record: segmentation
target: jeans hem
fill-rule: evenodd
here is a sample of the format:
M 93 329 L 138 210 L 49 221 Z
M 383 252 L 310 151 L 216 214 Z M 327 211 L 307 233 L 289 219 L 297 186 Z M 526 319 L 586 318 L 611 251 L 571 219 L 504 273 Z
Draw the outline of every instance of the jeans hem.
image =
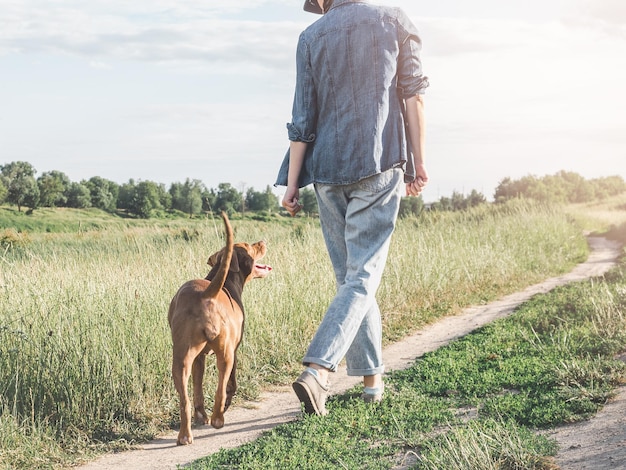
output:
M 376 368 L 362 369 L 353 369 L 347 370 L 347 375 L 350 376 L 369 376 L 373 375 L 384 374 L 385 368 L 384 366 L 381 366 Z
M 305 357 L 302 361 L 303 366 L 308 366 L 312 363 L 323 367 L 331 371 L 332 372 L 336 372 L 337 366 L 332 364 L 329 362 L 322 359 L 311 357 Z

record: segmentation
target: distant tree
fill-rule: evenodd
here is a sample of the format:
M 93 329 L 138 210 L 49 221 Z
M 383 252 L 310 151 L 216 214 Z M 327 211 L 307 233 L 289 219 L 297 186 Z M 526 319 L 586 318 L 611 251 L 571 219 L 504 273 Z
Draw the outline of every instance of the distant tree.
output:
M 592 191 L 588 181 L 578 174 L 573 172 L 560 171 L 552 177 L 548 176 L 543 178 L 548 182 L 551 180 L 555 185 L 559 186 L 558 190 L 560 202 L 573 202 L 571 203 L 590 201 L 593 197 L 593 191 Z
M 441 211 L 461 211 L 469 209 L 485 203 L 487 202 L 485 196 L 481 193 L 473 189 L 470 194 L 466 196 L 459 192 L 453 191 L 451 197 L 444 196 L 430 205 L 430 210 Z
M 533 176 L 526 176 L 518 180 L 512 180 L 508 178 L 503 179 L 496 189 L 494 197 L 497 202 L 503 202 L 509 199 L 521 197 L 549 203 L 580 203 L 603 199 L 610 196 L 619 194 L 626 191 L 626 184 L 621 176 L 614 176 L 592 180 L 586 180 L 579 174 L 572 172 L 561 171 L 553 175 L 547 175 L 540 178 Z
M 160 183 L 157 188 L 159 196 L 159 201 L 162 209 L 168 211 L 172 209 L 172 198 L 166 188 L 164 184 Z
M 175 182 L 170 185 L 170 187 L 168 191 L 171 197 L 171 209 L 176 210 L 183 211 L 184 204 L 183 201 L 183 197 L 182 192 L 183 184 L 179 182 Z
M 2 178 L 0 178 L 0 204 L 4 203 L 6 200 L 7 195 L 8 191 Z
M 512 178 L 506 177 L 500 181 L 496 187 L 494 194 L 495 202 L 499 203 L 504 202 L 515 197 L 520 197 L 520 195 L 515 195 Z
M 187 179 L 184 184 L 178 183 L 174 183 L 170 186 L 169 193 L 171 200 L 171 208 L 177 210 L 187 213 L 191 217 L 202 212 L 203 208 L 203 195 L 207 189 L 202 182 L 196 179 L 194 180 Z
M 87 208 L 91 207 L 91 197 L 89 189 L 85 185 L 76 182 L 72 182 L 66 191 L 65 195 L 66 199 L 66 206 L 72 208 Z
M 23 206 L 28 207 L 32 210 L 38 208 L 39 198 L 39 190 L 36 181 L 34 177 L 21 177 L 13 180 L 8 190 L 7 196 L 7 200 L 9 203 L 17 205 L 19 212 Z
M 162 209 L 161 200 L 161 191 L 165 188 L 160 188 L 158 184 L 150 181 L 142 181 L 135 185 L 132 200 L 128 209 L 131 213 L 141 218 L 150 218 L 156 210 Z
M 83 181 L 82 184 L 88 188 L 90 192 L 92 206 L 103 210 L 111 212 L 115 210 L 117 206 L 117 200 L 119 193 L 119 185 L 112 181 L 96 176 L 91 178 L 87 181 Z
M 54 170 L 52 171 L 43 173 L 37 180 L 40 193 L 40 205 L 44 207 L 63 207 L 67 205 L 67 193 L 71 183 L 69 178 L 65 173 Z
M 299 201 L 303 207 L 303 212 L 307 214 L 317 214 L 319 211 L 317 200 L 314 190 L 310 189 L 308 186 L 300 190 L 300 197 Z
M 546 189 L 542 182 L 536 177 L 532 175 L 528 175 L 518 180 L 513 180 L 508 177 L 503 179 L 496 188 L 494 195 L 495 202 L 504 202 L 511 199 L 518 198 L 535 198 L 538 200 L 544 200 L 546 197 Z
M 202 206 L 202 210 L 208 212 L 213 212 L 217 198 L 217 192 L 212 188 L 205 190 L 202 194 L 202 200 L 203 202 Z
M 223 211 L 230 215 L 236 213 L 242 206 L 243 199 L 241 193 L 229 183 L 219 183 L 216 198 L 213 209 L 218 213 Z
M 626 192 L 626 184 L 624 180 L 621 176 L 611 176 L 607 177 L 604 177 L 591 180 L 590 183 L 596 192 L 603 198 L 609 197 L 621 194 Z
M 461 192 L 453 191 L 449 204 L 451 205 L 449 210 L 456 211 L 461 211 L 467 209 L 467 202 L 465 198 Z
M 264 210 L 264 202 L 263 193 L 255 191 L 254 188 L 248 188 L 245 197 L 245 207 L 252 211 L 260 211 Z
M 525 182 L 522 180 L 518 180 L 514 181 L 509 177 L 505 177 L 497 186 L 494 194 L 494 198 L 496 202 L 504 202 L 511 199 L 525 197 L 526 193 L 526 188 L 528 180 Z
M 486 203 L 487 201 L 485 196 L 481 193 L 475 190 L 472 190 L 468 197 L 466 198 L 467 202 L 467 207 L 475 207 Z
M 264 192 L 256 192 L 253 188 L 249 188 L 246 194 L 246 198 L 245 203 L 248 209 L 252 211 L 263 212 L 271 212 L 278 209 L 278 203 L 277 198 L 274 194 L 269 184 Z
M 580 185 L 572 187 L 569 194 L 569 201 L 573 203 L 581 203 L 586 202 L 593 201 L 600 198 L 600 193 L 596 192 L 593 184 L 589 181 L 583 180 Z
M 132 178 L 126 183 L 120 185 L 117 201 L 116 207 L 121 210 L 130 211 L 130 210 L 135 192 L 136 183 Z
M 534 200 L 547 203 L 564 203 L 568 202 L 568 187 L 567 182 L 557 175 L 549 175 L 542 178 L 535 179 L 534 184 L 529 187 L 527 197 Z
M 403 218 L 411 216 L 419 216 L 423 212 L 424 208 L 424 203 L 422 197 L 418 196 L 419 197 L 403 197 L 400 202 L 399 217 Z
M 2 174 L 3 182 L 7 189 L 6 201 L 17 206 L 21 213 L 21 208 L 25 206 L 35 210 L 38 207 L 40 195 L 38 186 L 34 176 L 36 172 L 33 166 L 29 162 L 15 161 L 0 167 L 0 173 Z
M 4 165 L 0 165 L 0 176 L 5 182 L 7 186 L 11 179 L 20 176 L 29 176 L 34 177 L 36 171 L 30 163 L 21 161 L 15 161 Z
M 439 200 L 433 203 L 431 207 L 432 210 L 445 211 L 452 211 L 453 209 L 452 202 L 451 198 L 443 196 L 442 195 Z

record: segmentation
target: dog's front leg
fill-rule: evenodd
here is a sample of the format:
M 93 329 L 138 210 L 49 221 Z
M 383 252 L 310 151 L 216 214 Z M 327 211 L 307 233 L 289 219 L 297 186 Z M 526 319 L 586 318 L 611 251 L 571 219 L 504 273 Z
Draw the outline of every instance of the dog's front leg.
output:
M 217 387 L 211 420 L 211 426 L 218 429 L 224 426 L 224 414 L 226 407 L 227 387 L 230 376 L 233 369 L 234 357 L 234 352 L 232 349 L 226 348 L 224 350 L 218 353 L 216 350 L 216 356 L 218 372 L 218 385 Z
M 200 353 L 193 362 L 192 374 L 193 382 L 193 392 L 194 416 L 196 423 L 205 425 L 209 423 L 209 419 L 204 406 L 203 379 L 205 370 L 206 354 Z
M 237 390 L 236 372 L 237 370 L 237 357 L 235 352 L 233 361 L 233 365 L 228 382 L 226 392 L 225 410 L 227 410 L 231 404 L 233 398 Z

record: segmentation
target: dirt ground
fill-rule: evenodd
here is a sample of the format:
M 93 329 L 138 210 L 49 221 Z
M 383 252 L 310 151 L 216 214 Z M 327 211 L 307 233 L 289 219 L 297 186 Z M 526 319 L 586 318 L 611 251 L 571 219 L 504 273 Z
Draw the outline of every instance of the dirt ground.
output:
M 181 447 L 176 445 L 177 432 L 171 432 L 143 445 L 137 450 L 108 455 L 79 468 L 83 470 L 128 469 L 173 469 L 184 466 L 197 459 L 225 448 L 233 448 L 258 438 L 263 432 L 283 423 L 296 419 L 300 413 L 300 405 L 290 387 L 285 387 L 262 394 L 258 401 L 242 403 L 226 412 L 226 425 L 220 431 L 207 426 L 194 427 L 194 445 Z M 513 312 L 516 307 L 536 294 L 547 292 L 560 285 L 603 274 L 614 264 L 619 252 L 619 245 L 601 238 L 588 238 L 592 252 L 587 261 L 579 265 L 571 272 L 565 275 L 550 279 L 486 305 L 468 308 L 458 315 L 442 319 L 400 342 L 391 345 L 384 350 L 387 371 L 407 368 L 419 357 L 469 333 L 479 327 Z M 556 460 L 563 470 L 591 469 L 595 470 L 626 469 L 626 387 L 622 387 L 616 397 L 609 403 L 591 420 L 551 431 L 549 435 L 558 441 L 561 449 Z M 346 376 L 344 368 L 332 376 L 332 393 L 342 393 L 358 383 L 358 379 Z

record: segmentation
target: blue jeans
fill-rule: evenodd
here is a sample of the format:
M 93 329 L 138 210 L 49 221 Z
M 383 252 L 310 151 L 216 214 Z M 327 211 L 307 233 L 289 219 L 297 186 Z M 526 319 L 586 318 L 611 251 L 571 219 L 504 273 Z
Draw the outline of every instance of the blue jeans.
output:
M 359 376 L 382 374 L 384 370 L 382 355 L 382 328 L 380 312 L 375 297 L 387 259 L 391 236 L 394 230 L 402 194 L 403 172 L 401 168 L 395 168 L 351 184 L 345 185 L 316 184 L 315 188 L 323 234 L 335 273 L 338 290 L 312 340 L 303 361 L 305 365 L 316 363 L 334 372 L 342 358 L 346 358 L 348 375 Z

